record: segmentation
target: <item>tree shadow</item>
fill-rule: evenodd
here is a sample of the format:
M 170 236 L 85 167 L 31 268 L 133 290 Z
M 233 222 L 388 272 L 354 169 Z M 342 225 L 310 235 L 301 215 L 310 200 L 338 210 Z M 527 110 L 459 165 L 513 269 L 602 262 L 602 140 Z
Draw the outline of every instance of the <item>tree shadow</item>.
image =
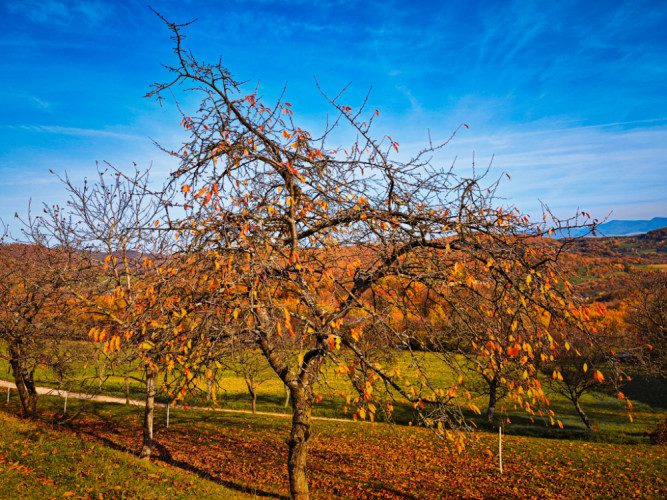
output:
M 243 493 L 251 494 L 255 496 L 280 500 L 289 500 L 289 497 L 258 489 L 240 485 L 231 481 L 219 478 L 182 460 L 174 459 L 168 449 L 156 440 L 154 440 L 154 453 L 152 458 L 187 472 L 195 474 L 201 478 L 210 481 L 227 488 Z M 79 430 L 80 434 L 85 434 L 96 440 L 111 449 L 137 456 L 137 452 L 107 437 L 98 434 L 91 430 Z
M 156 440 L 154 443 L 155 451 L 159 452 L 159 457 L 156 456 L 155 458 L 180 469 L 197 475 L 202 478 L 228 488 L 239 492 L 251 494 L 260 497 L 272 498 L 282 500 L 289 500 L 289 497 L 284 496 L 269 492 L 253 488 L 249 488 L 235 483 L 231 481 L 221 479 L 184 461 L 174 459 L 168 449 Z

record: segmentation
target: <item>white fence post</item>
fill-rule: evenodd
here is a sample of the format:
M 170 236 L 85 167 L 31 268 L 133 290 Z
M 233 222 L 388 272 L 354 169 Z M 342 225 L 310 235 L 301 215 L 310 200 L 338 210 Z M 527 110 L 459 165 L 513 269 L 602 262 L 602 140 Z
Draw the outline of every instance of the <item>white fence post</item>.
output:
M 502 453 L 502 428 L 503 427 L 499 426 L 499 462 L 500 474 L 503 474 Z
M 166 426 L 167 430 L 169 427 L 169 422 L 170 408 L 170 404 L 167 405 L 167 411 Z
M 65 396 L 64 404 L 64 408 L 63 413 L 66 414 L 67 407 L 68 395 L 68 391 L 66 391 Z

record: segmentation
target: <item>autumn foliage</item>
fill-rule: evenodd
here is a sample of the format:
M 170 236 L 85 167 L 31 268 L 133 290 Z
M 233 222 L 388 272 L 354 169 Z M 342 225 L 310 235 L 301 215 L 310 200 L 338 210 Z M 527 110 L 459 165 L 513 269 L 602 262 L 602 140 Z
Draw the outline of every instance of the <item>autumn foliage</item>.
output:
M 34 326 L 9 326 L 17 298 L 33 307 L 41 329 L 67 304 L 85 316 L 89 337 L 116 366 L 133 364 L 142 368 L 146 394 L 141 458 L 150 458 L 154 445 L 154 404 L 158 390 L 174 401 L 201 390 L 216 402 L 212 382 L 227 360 L 233 359 L 247 384 L 255 408 L 255 388 L 268 375 L 257 368 L 260 355 L 286 388 L 292 407 L 286 451 L 272 443 L 270 461 L 286 460 L 290 495 L 296 499 L 309 498 L 307 461 L 316 391 L 328 364 L 352 384 L 346 401 L 355 420 L 374 422 L 380 410 L 390 420 L 395 403 L 411 404 L 421 423 L 461 453 L 468 443 L 469 411 L 496 423 L 506 418 L 502 409 L 506 402 L 562 428 L 543 387 L 545 372 L 572 402 L 588 427 L 593 428 L 579 404 L 582 393 L 615 381 L 623 374 L 613 363 L 619 317 L 582 299 L 573 281 L 572 264 L 584 259 L 564 251 L 574 243 L 552 240 L 568 223 L 546 218 L 539 224 L 494 197 L 498 184 L 474 173 L 469 178 L 431 164 L 429 157 L 448 143 L 429 144 L 412 158 L 400 154 L 400 144 L 389 136 L 376 137 L 373 126 L 380 112 L 344 104 L 345 93 L 332 98 L 323 93 L 335 116 L 318 135 L 299 127 L 291 104 L 281 99 L 270 104 L 221 65 L 201 62 L 184 47 L 183 26 L 167 23 L 176 44 L 170 82 L 155 84 L 148 96 L 161 99 L 183 84 L 202 103 L 181 118 L 186 140 L 178 150 L 163 149 L 180 161 L 161 189 L 152 188 L 145 173 L 126 175 L 117 170 L 100 171 L 97 182 L 79 187 L 62 178 L 71 196 L 67 210 L 53 209 L 32 228 L 72 260 L 77 279 L 59 261 L 34 259 L 34 269 L 20 273 L 8 247 L 3 249 L 2 336 L 13 352 L 38 338 Z M 319 464 L 333 462 L 336 453 L 353 447 L 349 441 L 317 445 Z M 423 433 L 410 436 L 401 453 L 436 447 Z M 395 351 L 409 353 L 413 378 L 394 365 Z M 344 147 L 332 145 L 333 136 L 343 130 L 356 138 Z M 479 390 L 489 397 L 486 409 L 478 407 L 474 398 Z M 238 445 L 256 452 L 261 446 L 237 436 Z M 317 487 L 339 484 L 318 472 Z M 436 369 L 424 362 L 424 351 L 439 361 Z M 635 321 L 638 335 L 648 344 L 642 321 Z M 28 367 L 15 369 L 17 384 Z M 364 436 L 361 443 L 385 449 Z M 351 485 L 342 485 L 341 492 L 352 496 Z M 440 375 L 444 369 L 453 375 L 445 382 Z

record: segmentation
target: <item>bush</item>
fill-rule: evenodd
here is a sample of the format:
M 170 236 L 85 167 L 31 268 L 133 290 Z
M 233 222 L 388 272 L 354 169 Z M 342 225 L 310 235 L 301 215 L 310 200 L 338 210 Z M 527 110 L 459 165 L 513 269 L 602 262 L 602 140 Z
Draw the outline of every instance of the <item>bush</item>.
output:
M 654 431 L 649 434 L 652 443 L 655 444 L 662 445 L 667 444 L 667 418 L 662 422 L 660 423 Z

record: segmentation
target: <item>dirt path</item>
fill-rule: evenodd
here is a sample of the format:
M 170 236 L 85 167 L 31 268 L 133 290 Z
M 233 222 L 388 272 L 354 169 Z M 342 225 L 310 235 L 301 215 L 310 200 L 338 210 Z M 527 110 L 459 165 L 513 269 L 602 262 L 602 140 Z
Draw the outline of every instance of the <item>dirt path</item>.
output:
M 37 394 L 42 395 L 56 396 L 63 398 L 83 399 L 88 400 L 118 404 L 127 404 L 125 398 L 116 397 L 73 392 L 45 387 L 37 387 Z M 212 411 L 227 413 L 248 414 L 254 414 L 249 410 L 202 407 L 188 405 L 187 410 Z M 257 411 L 254 415 L 260 415 L 283 418 L 291 418 L 291 414 Z M 318 420 L 340 422 L 355 422 L 352 420 L 313 416 L 312 420 Z M 0 387 L 15 390 L 16 386 L 14 382 L 0 379 Z M 130 399 L 128 404 L 138 406 L 144 406 L 145 401 Z M 155 406 L 165 408 L 167 404 L 155 402 Z M 174 409 L 184 409 L 183 405 L 176 405 Z

